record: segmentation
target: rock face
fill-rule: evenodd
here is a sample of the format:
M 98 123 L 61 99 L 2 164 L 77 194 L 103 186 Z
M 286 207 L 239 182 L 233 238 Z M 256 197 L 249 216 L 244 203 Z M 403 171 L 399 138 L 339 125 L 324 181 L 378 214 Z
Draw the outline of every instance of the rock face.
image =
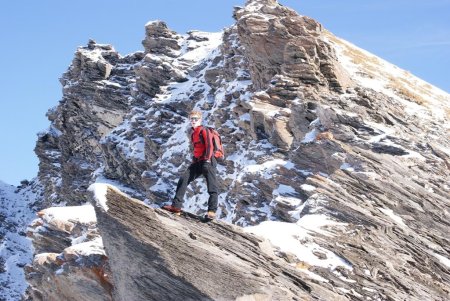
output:
M 325 86 L 326 88 L 339 91 L 351 84 L 349 77 L 343 72 L 332 47 L 321 38 L 322 26 L 316 21 L 310 18 L 298 15 L 295 11 L 280 5 L 274 0 L 260 1 L 251 1 L 243 8 L 237 8 L 234 13 L 237 23 L 238 33 L 249 61 L 253 85 L 256 90 L 264 90 L 268 88 L 272 79 L 276 75 L 283 75 L 307 85 Z
M 85 190 L 88 186 L 92 173 L 101 166 L 99 159 L 101 155 L 100 139 L 123 121 L 123 117 L 129 108 L 130 87 L 128 86 L 127 77 L 132 71 L 120 68 L 125 61 L 129 63 L 135 60 L 138 55 L 121 59 L 118 54 L 111 46 L 97 44 L 91 40 L 87 47 L 79 48 L 76 54 L 71 66 L 61 79 L 63 87 L 63 98 L 58 106 L 48 112 L 47 116 L 52 123 L 49 131 L 40 134 L 35 151 L 40 159 L 40 180 L 47 183 L 44 208 L 52 202 L 58 203 L 63 200 L 68 204 L 79 204 L 83 202 Z
M 96 300 L 112 300 L 112 286 L 107 258 L 103 249 L 102 241 L 97 232 L 95 215 L 92 206 L 79 206 L 77 207 L 56 207 L 43 210 L 38 213 L 39 218 L 33 221 L 28 230 L 28 236 L 32 239 L 36 254 L 31 265 L 26 267 L 27 280 L 31 285 L 27 292 L 27 300 L 83 300 L 87 301 Z
M 218 221 L 205 224 L 192 216 L 176 217 L 159 209 L 155 210 L 148 207 L 140 201 L 132 199 L 112 187 L 107 187 L 105 196 L 91 198 L 97 205 L 98 226 L 105 244 L 115 282 L 114 299 L 119 300 L 303 300 L 347 300 L 341 296 L 304 279 L 305 275 L 291 266 L 285 261 L 275 256 L 269 243 L 244 232 L 238 227 Z
M 36 148 L 40 163 L 39 178 L 43 192 L 42 208 L 58 205 L 82 205 L 89 199 L 86 189 L 94 182 L 110 182 L 147 204 L 158 206 L 172 199 L 178 177 L 190 163 L 187 116 L 193 108 L 202 110 L 206 124 L 217 127 L 222 136 L 227 156 L 225 163 L 218 166 L 220 192 L 218 217 L 221 221 L 239 226 L 253 226 L 267 221 L 282 222 L 301 228 L 318 218 L 334 222 L 325 226 L 328 236 L 317 230 L 305 238 L 293 237 L 300 247 L 315 246 L 309 254 L 286 254 L 282 256 L 303 273 L 269 258 L 256 247 L 258 240 L 220 222 L 206 226 L 182 219 L 177 220 L 132 201 L 129 209 L 111 199 L 111 212 L 97 211 L 114 280 L 114 295 L 110 295 L 100 280 L 95 287 L 106 292 L 100 298 L 138 301 L 139 297 L 123 289 L 132 286 L 134 291 L 146 285 L 183 288 L 189 291 L 189 298 L 220 299 L 219 290 L 225 300 L 256 293 L 263 299 L 287 293 L 313 299 L 338 300 L 336 295 L 351 300 L 447 300 L 450 292 L 448 223 L 450 191 L 450 142 L 449 138 L 450 96 L 402 70 L 334 36 L 315 21 L 278 4 L 275 0 L 249 0 L 244 7 L 234 8 L 236 24 L 217 34 L 192 31 L 180 36 L 159 20 L 145 25 L 144 51 L 122 57 L 110 46 L 91 42 L 77 50 L 73 62 L 61 79 L 64 94 L 60 104 L 47 113 L 51 123 L 49 130 L 40 134 Z M 47 239 L 35 237 L 36 250 L 51 254 L 37 259 L 33 266 L 41 279 L 57 279 L 58 264 L 55 255 L 74 245 L 66 233 L 49 228 Z M 236 287 L 236 291 L 203 286 L 188 273 L 178 269 L 176 262 L 187 260 L 186 272 L 198 264 L 201 277 L 215 277 L 184 249 L 155 228 L 161 227 L 191 247 L 217 267 L 214 271 Z M 191 185 L 183 210 L 200 214 L 206 209 L 207 193 L 201 180 Z M 225 264 L 216 261 L 209 251 L 227 259 L 227 253 L 246 254 L 247 261 L 236 256 Z M 230 278 L 236 272 L 255 288 L 248 292 Z M 233 252 L 212 238 L 229 241 L 228 236 L 240 240 Z M 332 257 L 341 258 L 348 268 L 331 267 L 322 264 Z M 131 252 L 137 261 L 122 271 L 125 252 Z M 168 281 L 156 283 L 154 278 L 128 278 L 131 273 L 159 276 Z M 120 217 L 119 212 L 138 215 L 145 229 L 130 218 Z M 256 274 L 243 273 L 238 267 L 252 267 Z M 106 225 L 118 227 L 115 232 L 105 229 Z M 267 237 L 276 247 L 277 239 Z M 33 288 L 42 284 L 36 279 Z M 271 287 L 270 293 L 261 287 Z

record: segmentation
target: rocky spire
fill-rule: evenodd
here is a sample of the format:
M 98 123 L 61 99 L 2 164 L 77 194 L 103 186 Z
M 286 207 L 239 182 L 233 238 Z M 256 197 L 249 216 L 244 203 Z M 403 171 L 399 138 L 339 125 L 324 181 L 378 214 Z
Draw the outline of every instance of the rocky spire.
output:
M 251 74 L 255 89 L 266 89 L 275 75 L 283 75 L 304 84 L 329 87 L 334 90 L 341 91 L 352 84 L 347 75 L 337 60 L 334 51 L 324 39 L 322 26 L 316 21 L 310 18 L 298 15 L 295 11 L 280 5 L 274 0 L 255 0 L 247 2 L 245 8 L 237 8 L 234 13 L 238 28 L 240 39 L 245 47 L 247 56 L 250 60 Z
M 165 22 L 161 21 L 153 21 L 147 23 L 145 27 L 145 32 L 146 36 L 142 43 L 145 49 L 145 53 L 162 54 L 172 57 L 177 56 L 177 53 L 180 49 L 179 41 L 181 37 L 173 31 L 168 28 Z

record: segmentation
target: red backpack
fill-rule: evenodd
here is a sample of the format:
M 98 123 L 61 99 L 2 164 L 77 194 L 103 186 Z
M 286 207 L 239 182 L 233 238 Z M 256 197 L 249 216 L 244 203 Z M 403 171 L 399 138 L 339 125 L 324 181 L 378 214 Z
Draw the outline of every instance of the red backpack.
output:
M 210 150 L 206 150 L 206 154 L 205 156 L 209 157 L 208 153 L 209 154 L 213 154 L 211 155 L 219 162 L 223 162 L 225 158 L 224 148 L 223 147 L 220 135 L 217 131 L 217 130 L 211 127 L 203 127 L 199 138 L 200 138 L 202 144 L 204 144 L 206 139 L 207 140 L 209 141 Z M 206 131 L 206 137 L 204 137 L 203 130 L 204 128 Z M 192 140 L 194 140 L 193 137 L 192 135 Z

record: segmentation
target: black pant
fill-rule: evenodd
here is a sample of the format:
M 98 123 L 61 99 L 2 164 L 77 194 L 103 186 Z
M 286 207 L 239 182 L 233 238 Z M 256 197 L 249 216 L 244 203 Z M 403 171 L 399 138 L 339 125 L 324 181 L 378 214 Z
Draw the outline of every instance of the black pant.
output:
M 191 182 L 197 178 L 202 175 L 205 177 L 207 183 L 207 187 L 209 195 L 208 204 L 208 211 L 216 211 L 218 203 L 218 193 L 216 173 L 216 169 L 214 165 L 209 162 L 202 161 L 192 163 L 182 176 L 180 178 L 177 185 L 176 194 L 172 205 L 178 208 L 181 208 L 183 203 L 183 198 L 185 194 L 187 187 Z

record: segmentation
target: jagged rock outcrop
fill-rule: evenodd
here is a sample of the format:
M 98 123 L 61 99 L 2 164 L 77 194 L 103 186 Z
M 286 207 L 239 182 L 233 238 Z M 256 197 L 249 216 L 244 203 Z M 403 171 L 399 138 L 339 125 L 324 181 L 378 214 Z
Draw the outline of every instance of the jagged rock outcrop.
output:
M 321 35 L 323 30 L 321 24 L 311 18 L 300 16 L 294 11 L 278 4 L 277 0 L 253 0 L 248 2 L 244 8 L 237 7 L 234 13 L 240 38 L 245 48 L 246 55 L 249 59 L 253 85 L 256 90 L 264 90 L 268 88 L 271 80 L 276 75 L 283 75 L 307 85 L 325 86 L 331 89 L 341 91 L 351 84 L 350 78 L 338 63 L 335 53 L 331 46 L 322 39 Z
M 28 236 L 31 237 L 36 254 L 32 263 L 25 268 L 27 275 L 27 280 L 31 285 L 27 291 L 27 300 L 57 301 L 62 300 L 83 300 L 87 301 L 100 300 L 112 300 L 112 288 L 108 260 L 105 254 L 101 238 L 96 227 L 96 218 L 92 206 L 56 207 L 43 210 L 38 213 L 39 218 L 33 221 L 28 231 Z
M 81 204 L 85 198 L 85 191 L 89 185 L 92 173 L 102 166 L 101 162 L 102 150 L 99 142 L 104 136 L 123 121 L 123 117 L 130 109 L 130 105 L 139 105 L 129 98 L 135 81 L 129 78 L 130 74 L 134 74 L 131 65 L 143 57 L 137 54 L 123 58 L 109 45 L 98 44 L 91 40 L 87 46 L 79 48 L 69 69 L 60 80 L 63 86 L 63 98 L 58 106 L 50 110 L 47 115 L 51 123 L 50 130 L 40 134 L 35 151 L 40 159 L 40 167 L 39 178 L 44 183 L 48 183 L 45 188 L 45 202 L 42 207 L 47 207 L 54 203 L 64 202 L 68 205 Z
M 114 293 L 114 300 L 286 300 L 348 300 L 337 293 L 304 279 L 305 275 L 274 254 L 271 246 L 267 241 L 246 233 L 238 227 L 218 221 L 206 224 L 193 217 L 176 217 L 159 209 L 155 210 L 109 186 L 99 188 L 96 183 L 97 188 L 93 188 L 92 200 L 96 205 L 98 224 L 110 262 L 115 284 Z M 106 195 L 99 195 L 98 190 L 103 190 Z
M 192 215 L 178 217 L 160 210 L 149 208 L 138 200 L 132 199 L 113 187 L 96 184 L 91 197 L 96 206 L 99 227 L 111 265 L 115 285 L 114 300 L 338 300 L 349 300 L 350 296 L 388 300 L 427 300 L 443 298 L 448 294 L 448 274 L 437 258 L 431 259 L 424 247 L 433 243 L 422 234 L 408 229 L 399 223 L 395 227 L 383 216 L 387 211 L 380 211 L 372 216 L 372 226 L 365 228 L 357 222 L 365 218 L 353 211 L 353 216 L 346 216 L 348 223 L 326 229 L 333 233 L 333 241 L 326 235 L 315 234 L 314 241 L 326 249 L 317 248 L 314 254 L 323 261 L 329 256 L 322 250 L 332 250 L 343 257 L 353 267 L 349 270 L 344 263 L 331 271 L 326 268 L 307 266 L 300 258 L 296 259 L 274 249 L 267 241 L 246 233 L 238 227 L 216 221 L 205 225 Z M 423 262 L 415 261 L 415 256 L 419 256 Z M 422 253 L 413 251 L 422 249 Z M 383 255 L 378 251 L 383 248 Z M 388 259 L 384 263 L 381 258 Z
M 318 232 L 305 238 L 296 237 L 294 241 L 301 246 L 317 246 L 311 254 L 288 254 L 284 257 L 308 275 L 292 280 L 297 285 L 306 281 L 313 291 L 332 292 L 348 299 L 397 300 L 446 300 L 450 292 L 448 227 L 450 144 L 448 137 L 450 112 L 450 95 L 400 69 L 334 36 L 314 20 L 296 13 L 272 0 L 251 0 L 233 12 L 237 24 L 217 34 L 192 31 L 184 35 L 176 34 L 162 21 L 149 22 L 145 28 L 144 51 L 122 57 L 110 46 L 91 42 L 78 50 L 70 68 L 63 76 L 64 94 L 59 106 L 49 111 L 50 129 L 39 135 L 36 151 L 40 159 L 39 178 L 45 190 L 43 208 L 55 203 L 71 205 L 82 204 L 87 200 L 86 189 L 93 182 L 113 182 L 133 196 L 155 206 L 171 200 L 178 177 L 190 161 L 187 133 L 187 114 L 194 108 L 203 110 L 206 123 L 220 129 L 228 158 L 218 169 L 220 190 L 218 217 L 223 221 L 242 226 L 256 225 L 265 221 L 289 222 L 292 227 L 301 226 L 319 216 L 334 223 L 326 227 L 329 235 Z M 142 267 L 134 267 L 140 273 L 155 273 L 153 262 L 145 263 L 142 255 L 153 257 L 138 245 L 141 239 L 151 250 L 158 238 L 127 219 L 113 215 L 98 212 L 104 224 L 114 223 L 136 236 L 127 236 L 104 229 L 107 252 L 122 261 L 124 251 L 111 237 L 131 242 Z M 206 207 L 207 194 L 201 181 L 192 184 L 186 198 L 185 210 L 201 214 Z M 189 242 L 196 240 L 170 227 L 171 217 L 139 204 L 141 221 L 149 219 Z M 209 289 L 181 281 L 175 277 L 181 287 L 186 287 L 195 296 L 217 299 Z M 116 269 L 112 264 L 113 275 L 117 281 L 116 296 L 125 296 L 121 286 L 132 271 Z M 269 273 L 281 287 L 303 294 L 304 290 L 285 283 L 286 278 Z M 328 267 L 323 263 L 332 257 L 342 258 L 351 268 Z M 229 231 L 233 227 L 214 222 L 204 230 Z M 197 224 L 181 219 L 179 223 L 196 230 L 197 242 L 205 238 L 199 233 Z M 185 275 L 172 264 L 165 275 Z M 169 253 L 158 256 L 166 260 L 188 254 Z M 260 275 L 252 275 L 252 284 L 264 283 Z M 58 253 L 69 244 L 59 239 Z M 135 210 L 117 205 L 114 210 Z M 42 275 L 54 273 L 56 269 L 46 269 Z M 177 245 L 168 240 L 167 249 Z M 282 274 L 281 267 L 272 267 Z M 307 293 L 305 298 L 316 298 Z

